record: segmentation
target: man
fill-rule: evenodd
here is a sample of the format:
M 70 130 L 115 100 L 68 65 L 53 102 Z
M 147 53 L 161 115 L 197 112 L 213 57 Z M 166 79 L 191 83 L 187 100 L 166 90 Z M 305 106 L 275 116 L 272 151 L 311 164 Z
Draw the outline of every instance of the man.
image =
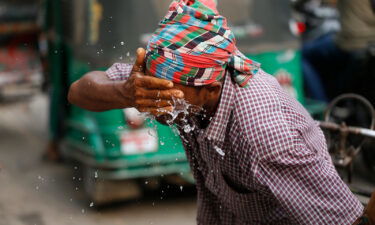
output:
M 361 217 L 363 208 L 337 174 L 327 151 L 323 134 L 318 126 L 299 103 L 284 92 L 275 79 L 260 69 L 258 64 L 245 57 L 236 49 L 234 36 L 227 26 L 225 18 L 219 15 L 214 2 L 207 0 L 181 0 L 172 4 L 168 13 L 153 36 L 148 46 L 147 53 L 142 49 L 137 50 L 137 61 L 133 68 L 125 64 L 115 64 L 106 73 L 100 72 L 89 73 L 71 86 L 69 97 L 71 102 L 89 110 L 98 111 L 118 108 L 135 107 L 142 112 L 148 112 L 155 115 L 160 122 L 173 122 L 178 126 L 196 182 L 198 194 L 198 212 L 197 221 L 199 225 L 278 224 L 353 224 L 366 219 Z M 192 106 L 175 120 L 168 115 L 185 100 Z M 147 76 L 143 76 L 144 70 Z

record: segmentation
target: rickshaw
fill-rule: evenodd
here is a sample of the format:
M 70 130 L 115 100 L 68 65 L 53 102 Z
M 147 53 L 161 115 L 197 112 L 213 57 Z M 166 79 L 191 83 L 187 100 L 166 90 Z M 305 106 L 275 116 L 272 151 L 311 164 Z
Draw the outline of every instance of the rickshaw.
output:
M 83 170 L 83 177 L 85 190 L 95 206 L 98 206 L 116 201 L 128 200 L 140 197 L 144 188 L 156 188 L 162 179 L 177 185 L 193 185 L 193 180 L 180 138 L 174 130 L 142 116 L 135 109 L 115 110 L 100 113 L 87 111 L 67 103 L 66 97 L 69 85 L 89 71 L 96 70 L 105 70 L 115 62 L 133 63 L 130 52 L 134 53 L 139 43 L 139 36 L 143 33 L 137 29 L 153 30 L 159 18 L 150 16 L 140 28 L 134 22 L 138 15 L 134 10 L 147 8 L 148 1 L 105 1 L 79 0 L 57 1 L 52 0 L 46 2 L 49 20 L 48 33 L 53 33 L 49 41 L 49 55 L 52 86 L 51 117 L 50 123 L 52 138 L 58 138 L 61 151 L 64 158 L 78 163 Z
M 52 73 L 56 94 L 54 95 L 51 115 L 52 121 L 63 120 L 64 131 L 61 135 L 63 153 L 65 157 L 73 159 L 84 165 L 86 173 L 84 177 L 86 190 L 93 201 L 98 204 L 141 196 L 140 181 L 144 184 L 149 180 L 172 176 L 189 183 L 193 181 L 181 141 L 172 128 L 160 125 L 155 121 L 140 117 L 135 110 L 114 110 L 100 113 L 90 112 L 74 106 L 62 107 L 66 112 L 61 114 L 61 102 L 65 102 L 66 88 L 61 87 L 64 83 L 68 85 L 78 79 L 88 71 L 101 69 L 105 70 L 115 62 L 133 62 L 132 56 L 137 47 L 145 45 L 161 19 L 167 11 L 170 0 L 67 0 L 63 1 L 50 1 L 54 18 L 54 38 L 51 42 L 50 53 L 53 67 Z M 262 63 L 263 69 L 275 76 L 286 90 L 305 104 L 302 87 L 298 39 L 291 34 L 289 20 L 291 16 L 289 1 L 253 0 L 220 0 L 219 5 L 224 15 L 228 17 L 230 24 L 238 38 L 238 46 L 248 56 Z M 311 107 L 313 113 L 317 113 L 316 107 Z M 64 117 L 55 117 L 58 112 Z

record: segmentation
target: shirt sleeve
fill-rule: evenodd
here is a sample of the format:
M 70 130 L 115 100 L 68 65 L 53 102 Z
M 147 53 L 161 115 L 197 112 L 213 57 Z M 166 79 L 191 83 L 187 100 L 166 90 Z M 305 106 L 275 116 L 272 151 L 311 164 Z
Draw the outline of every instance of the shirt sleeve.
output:
M 131 73 L 133 66 L 134 65 L 128 64 L 120 63 L 116 63 L 110 67 L 106 72 L 108 78 L 114 81 L 120 81 L 127 80 L 129 77 Z
M 244 182 L 246 187 L 251 190 L 254 176 L 259 186 L 258 190 L 266 196 L 271 196 L 287 214 L 291 218 L 298 224 L 330 224 L 351 225 L 362 213 L 363 207 L 337 173 L 328 153 L 323 133 L 317 125 L 300 104 L 277 88 L 272 90 L 263 87 L 268 83 L 263 83 L 261 91 L 249 97 L 250 104 L 242 104 L 251 109 L 251 113 L 243 113 L 239 116 L 243 118 L 241 124 L 248 144 L 249 154 L 255 155 L 256 160 L 252 160 L 248 155 L 246 160 L 252 161 L 253 165 L 248 164 L 244 170 L 249 172 L 251 167 L 253 175 Z M 256 91 L 257 86 L 253 85 Z M 247 111 L 243 108 L 242 112 Z

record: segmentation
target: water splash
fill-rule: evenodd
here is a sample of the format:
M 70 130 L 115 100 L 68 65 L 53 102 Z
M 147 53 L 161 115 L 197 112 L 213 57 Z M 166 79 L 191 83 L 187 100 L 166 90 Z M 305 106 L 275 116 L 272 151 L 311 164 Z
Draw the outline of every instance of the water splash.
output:
M 220 155 L 223 156 L 225 156 L 225 152 L 220 148 L 216 146 L 214 146 L 215 151 Z
M 193 132 L 196 128 L 195 124 L 191 124 L 188 119 L 191 116 L 197 115 L 203 111 L 203 108 L 195 105 L 189 104 L 186 100 L 177 98 L 172 98 L 171 106 L 173 107 L 173 111 L 168 111 L 164 109 L 158 109 L 157 112 L 168 115 L 168 119 L 165 122 L 171 129 L 173 133 L 181 138 L 183 142 L 187 143 L 188 141 L 180 132 L 187 133 Z M 150 113 L 141 113 L 139 114 L 145 118 L 150 120 L 150 125 L 157 129 L 157 124 L 155 123 L 156 119 L 155 116 Z M 164 143 L 165 140 L 160 143 Z

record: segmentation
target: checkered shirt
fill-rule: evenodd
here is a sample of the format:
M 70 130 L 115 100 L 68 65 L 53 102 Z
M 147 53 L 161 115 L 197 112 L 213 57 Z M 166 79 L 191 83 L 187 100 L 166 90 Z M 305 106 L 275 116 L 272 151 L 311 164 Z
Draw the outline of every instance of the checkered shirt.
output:
M 260 70 L 252 79 L 249 88 L 239 88 L 232 80 L 230 76 L 226 76 L 220 102 L 216 114 L 206 129 L 198 130 L 188 133 L 181 131 L 181 135 L 196 183 L 198 194 L 198 210 L 197 221 L 198 225 L 247 225 L 274 224 L 351 225 L 362 213 L 363 207 L 341 179 L 337 173 L 328 154 L 324 136 L 318 125 L 298 102 L 284 91 L 273 77 Z M 111 79 L 127 79 L 131 66 L 116 64 L 106 72 Z

